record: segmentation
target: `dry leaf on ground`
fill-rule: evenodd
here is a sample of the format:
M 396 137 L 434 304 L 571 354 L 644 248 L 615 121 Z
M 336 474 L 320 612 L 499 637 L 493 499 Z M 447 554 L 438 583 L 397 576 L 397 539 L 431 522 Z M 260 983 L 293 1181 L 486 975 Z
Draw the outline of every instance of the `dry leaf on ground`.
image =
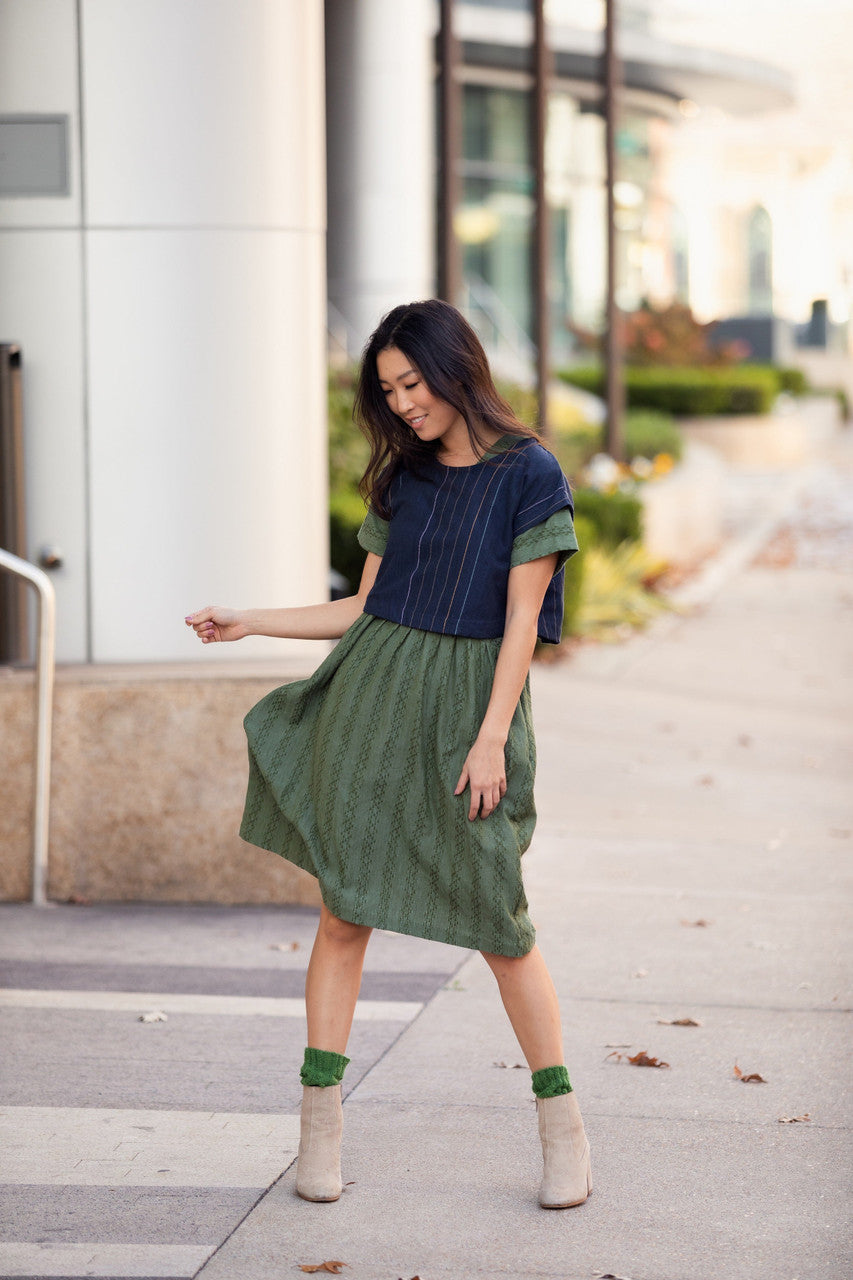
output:
M 311 1273 L 324 1272 L 334 1274 L 340 1274 L 342 1268 L 349 1265 L 345 1262 L 332 1260 L 323 1262 L 315 1265 L 309 1264 L 301 1264 L 299 1269 L 304 1272 Z
M 151 1011 L 140 1015 L 137 1020 L 143 1023 L 155 1023 L 168 1021 L 168 1017 L 163 1011 Z
M 710 926 L 713 922 L 704 918 L 698 918 L 700 919 L 693 920 L 681 919 L 680 924 L 685 927 L 698 928 L 705 928 Z
M 300 950 L 300 943 L 297 941 L 293 941 L 289 943 L 280 943 L 270 944 L 269 949 L 286 952 L 295 952 Z
M 759 1074 L 754 1072 L 750 1073 L 743 1073 L 736 1062 L 733 1071 L 735 1079 L 745 1083 L 767 1083 L 767 1080 Z
M 778 1123 L 783 1124 L 792 1124 L 797 1123 L 810 1122 L 811 1118 L 810 1113 L 804 1113 L 803 1115 L 788 1117 L 787 1116 L 779 1117 Z
M 505 1069 L 525 1069 L 525 1064 L 515 1063 L 510 1064 L 503 1061 L 493 1063 L 494 1067 Z
M 662 1019 L 657 1020 L 658 1025 L 672 1026 L 699 1027 L 704 1025 L 699 1021 L 689 1017 L 682 1018 L 670 1020 Z
M 615 1051 L 607 1055 L 607 1058 L 613 1058 L 618 1062 L 625 1060 L 628 1064 L 638 1066 L 658 1068 L 669 1068 L 670 1064 L 649 1055 L 645 1050 L 641 1050 L 636 1054 L 631 1056 Z

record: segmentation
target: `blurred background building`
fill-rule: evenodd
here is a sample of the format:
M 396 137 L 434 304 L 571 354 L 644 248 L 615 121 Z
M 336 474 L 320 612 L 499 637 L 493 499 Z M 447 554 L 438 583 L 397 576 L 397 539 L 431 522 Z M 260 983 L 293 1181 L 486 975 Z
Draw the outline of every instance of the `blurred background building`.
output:
M 23 365 L 27 558 L 53 557 L 60 618 L 59 654 L 65 662 L 153 662 L 195 658 L 180 617 L 210 599 L 308 601 L 326 592 L 325 362 L 355 359 L 378 316 L 396 302 L 437 293 L 442 254 L 439 84 L 442 74 L 439 0 L 131 0 L 0 0 L 0 340 L 21 344 Z M 623 80 L 617 135 L 618 302 L 625 311 L 680 300 L 760 357 L 829 364 L 847 361 L 853 273 L 853 126 L 843 109 L 849 9 L 842 1 L 622 0 L 618 34 Z M 532 380 L 537 330 L 534 279 L 533 0 L 458 0 L 451 6 L 461 118 L 451 159 L 459 195 L 450 226 L 461 264 L 457 303 L 469 314 L 502 374 Z M 548 87 L 545 191 L 550 216 L 548 296 L 553 367 L 585 360 L 604 323 L 606 216 L 601 70 L 603 0 L 547 0 L 545 8 L 553 67 Z M 239 657 L 269 653 L 261 640 L 243 643 Z

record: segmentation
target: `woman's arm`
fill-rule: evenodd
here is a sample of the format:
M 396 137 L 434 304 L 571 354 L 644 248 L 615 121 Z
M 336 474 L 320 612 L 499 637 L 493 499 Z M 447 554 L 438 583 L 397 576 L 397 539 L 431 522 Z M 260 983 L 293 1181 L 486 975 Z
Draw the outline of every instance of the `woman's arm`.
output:
M 555 553 L 512 568 L 509 575 L 505 630 L 496 666 L 489 703 L 476 740 L 468 754 L 454 794 L 461 795 L 467 784 L 470 788 L 469 819 L 491 814 L 506 791 L 504 750 L 513 716 L 526 680 L 536 642 L 538 619 L 545 593 L 558 561 Z
M 375 580 L 382 558 L 368 552 L 357 594 L 338 600 L 310 606 L 288 608 L 234 610 L 218 606 L 210 606 L 186 617 L 186 625 L 192 626 L 203 643 L 231 641 L 254 635 L 299 639 L 335 639 L 341 637 L 363 611 L 365 600 Z

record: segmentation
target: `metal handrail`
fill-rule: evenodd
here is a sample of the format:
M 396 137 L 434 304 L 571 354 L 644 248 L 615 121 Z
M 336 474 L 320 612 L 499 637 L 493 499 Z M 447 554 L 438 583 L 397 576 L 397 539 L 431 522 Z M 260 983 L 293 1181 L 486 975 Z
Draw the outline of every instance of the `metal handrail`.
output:
M 47 906 L 48 837 L 49 828 L 51 751 L 56 621 L 55 594 L 53 584 L 43 570 L 0 548 L 0 567 L 27 581 L 36 588 L 39 596 L 39 621 L 37 651 L 37 701 L 33 835 L 32 904 L 38 906 Z

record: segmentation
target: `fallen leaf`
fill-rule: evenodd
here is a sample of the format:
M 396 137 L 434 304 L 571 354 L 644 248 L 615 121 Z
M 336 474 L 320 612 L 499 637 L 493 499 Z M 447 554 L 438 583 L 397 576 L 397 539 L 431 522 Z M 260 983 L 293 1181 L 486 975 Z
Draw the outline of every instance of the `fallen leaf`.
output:
M 753 739 L 749 733 L 743 733 L 738 736 L 738 744 L 744 747 L 749 747 L 752 743 Z
M 612 1273 L 593 1273 L 597 1280 L 630 1280 L 630 1278 Z
M 143 1023 L 155 1023 L 168 1021 L 168 1017 L 163 1011 L 152 1011 L 140 1015 L 137 1020 Z
M 745 1074 L 735 1062 L 734 1068 L 734 1075 L 736 1079 L 744 1083 L 767 1083 L 766 1079 L 756 1072 Z
M 695 920 L 691 920 L 681 919 L 680 924 L 685 927 L 698 928 L 707 928 L 714 922 L 707 919 L 700 918 Z
M 615 1051 L 607 1055 L 607 1058 L 613 1058 L 618 1062 L 625 1060 L 628 1064 L 638 1066 L 658 1068 L 669 1068 L 670 1064 L 656 1058 L 649 1056 L 644 1049 L 633 1056 L 629 1056 L 620 1052 Z
M 332 1260 L 323 1262 L 315 1265 L 309 1264 L 300 1264 L 300 1269 L 304 1272 L 311 1273 L 324 1272 L 334 1274 L 340 1274 L 342 1268 L 349 1265 L 345 1262 Z
M 92 905 L 90 899 L 83 895 L 75 893 L 71 893 L 66 902 L 70 905 L 88 906 Z
M 697 779 L 697 784 L 706 787 L 710 787 L 715 784 L 715 780 L 713 776 L 714 775 L 706 774 Z
M 778 1119 L 778 1123 L 783 1124 L 791 1124 L 805 1122 L 810 1122 L 811 1118 L 809 1113 L 805 1113 L 802 1115 L 790 1117 L 783 1116 Z
M 297 941 L 293 941 L 289 943 L 282 943 L 270 944 L 269 949 L 285 952 L 297 952 L 300 948 L 300 943 Z
M 604 1046 L 609 1049 L 624 1049 L 632 1047 L 630 1044 L 619 1044 L 609 1043 Z
M 669 1068 L 670 1064 L 651 1056 L 650 1057 L 644 1049 L 633 1056 L 628 1058 L 628 1062 L 633 1065 L 656 1068 Z
M 697 1027 L 703 1026 L 701 1022 L 690 1017 L 686 1017 L 672 1020 L 660 1019 L 657 1020 L 658 1025 L 674 1026 Z
M 494 1067 L 505 1069 L 525 1069 L 525 1064 L 517 1063 L 509 1064 L 503 1061 L 493 1063 Z
M 635 971 L 630 976 L 635 979 L 640 979 L 648 977 L 648 970 L 644 969 L 640 969 Z

